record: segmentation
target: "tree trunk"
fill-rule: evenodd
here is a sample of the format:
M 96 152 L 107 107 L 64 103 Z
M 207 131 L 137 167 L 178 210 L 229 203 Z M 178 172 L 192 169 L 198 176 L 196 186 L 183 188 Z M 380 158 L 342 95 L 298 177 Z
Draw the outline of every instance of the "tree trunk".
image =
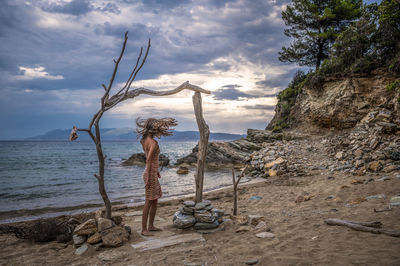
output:
M 96 149 L 98 157 L 99 165 L 99 175 L 95 175 L 98 181 L 99 193 L 100 193 L 105 205 L 106 213 L 106 217 L 107 219 L 111 219 L 112 215 L 111 208 L 111 203 L 106 192 L 104 182 L 105 157 L 104 157 L 101 144 L 101 140 L 100 131 L 99 127 L 98 122 L 101 116 L 101 113 L 100 116 L 98 120 L 97 119 L 95 123 L 96 139 Z
M 198 148 L 197 168 L 195 175 L 196 191 L 195 202 L 201 202 L 202 200 L 204 173 L 207 150 L 209 134 L 210 133 L 209 128 L 205 121 L 203 117 L 201 96 L 200 92 L 195 92 L 192 98 L 193 102 L 196 119 L 197 124 L 199 129 L 200 137 Z

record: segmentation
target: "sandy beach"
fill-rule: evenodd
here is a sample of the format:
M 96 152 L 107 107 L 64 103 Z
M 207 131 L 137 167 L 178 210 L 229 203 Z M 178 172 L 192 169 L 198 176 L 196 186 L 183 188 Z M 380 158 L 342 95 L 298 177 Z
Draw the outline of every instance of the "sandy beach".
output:
M 323 223 L 326 218 L 337 218 L 358 221 L 381 221 L 385 229 L 400 231 L 400 208 L 394 208 L 390 211 L 378 212 L 373 211 L 387 208 L 391 197 L 400 194 L 400 177 L 396 174 L 385 174 L 387 181 L 377 181 L 383 176 L 378 174 L 370 174 L 360 177 L 342 173 L 331 174 L 317 170 L 309 176 L 299 177 L 277 176 L 258 183 L 240 185 L 239 191 L 238 215 L 262 215 L 274 238 L 259 238 L 255 235 L 260 232 L 250 225 L 244 227 L 234 222 L 226 223 L 225 230 L 201 235 L 206 240 L 179 244 L 147 251 L 133 248 L 132 245 L 151 239 L 160 239 L 174 235 L 196 233 L 192 230 L 182 230 L 172 227 L 172 216 L 181 205 L 184 199 L 171 200 L 161 203 L 157 213 L 156 224 L 164 230 L 151 237 L 140 236 L 141 207 L 127 208 L 112 213 L 123 217 L 123 222 L 133 228 L 129 242 L 118 248 L 101 248 L 97 252 L 93 246 L 81 256 L 74 255 L 75 249 L 72 244 L 51 243 L 32 243 L 25 240 L 17 239 L 13 234 L 2 234 L 0 238 L 3 247 L 0 252 L 1 265 L 241 265 L 257 261 L 257 265 L 400 265 L 400 238 L 379 234 L 355 231 L 341 226 L 330 226 Z M 225 218 L 231 218 L 233 196 L 231 187 L 216 192 L 206 193 L 205 198 L 211 200 L 214 206 L 225 210 Z M 366 200 L 367 196 L 384 194 L 386 198 Z M 251 196 L 258 196 L 262 199 L 251 200 Z

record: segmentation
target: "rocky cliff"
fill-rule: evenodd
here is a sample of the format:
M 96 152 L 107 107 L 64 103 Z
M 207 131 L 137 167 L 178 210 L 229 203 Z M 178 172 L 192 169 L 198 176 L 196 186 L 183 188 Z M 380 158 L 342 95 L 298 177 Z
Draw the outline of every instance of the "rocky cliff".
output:
M 391 88 L 391 84 L 394 84 L 396 78 L 393 74 L 377 71 L 369 76 L 358 76 L 354 75 L 345 77 L 329 77 L 319 82 L 318 86 L 310 86 L 304 85 L 298 94 L 288 100 L 287 98 L 279 101 L 276 108 L 276 114 L 269 124 L 266 129 L 271 130 L 278 125 L 280 121 L 285 121 L 285 127 L 292 128 L 309 132 L 314 131 L 319 132 L 325 129 L 343 129 L 352 128 L 370 113 L 375 111 L 386 117 L 386 123 L 392 123 L 392 129 L 394 129 L 394 124 L 400 127 L 400 105 L 399 100 L 400 92 L 400 88 Z

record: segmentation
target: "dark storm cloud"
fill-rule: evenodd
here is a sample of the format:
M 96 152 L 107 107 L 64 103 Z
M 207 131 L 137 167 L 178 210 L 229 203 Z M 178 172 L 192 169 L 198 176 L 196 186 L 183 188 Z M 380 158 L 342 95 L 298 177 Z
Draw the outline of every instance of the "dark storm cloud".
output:
M 85 14 L 93 10 L 93 8 L 91 5 L 89 0 L 73 0 L 73 1 L 60 4 L 56 3 L 46 4 L 42 6 L 42 10 L 53 13 L 59 13 L 70 14 L 76 16 Z
M 289 1 L 267 1 L 263 0 L 247 1 L 229 1 L 215 0 L 195 1 L 149 0 L 135 1 L 121 0 L 115 1 L 101 0 L 45 1 L 3 0 L 0 6 L 0 91 L 7 89 L 9 93 L 19 97 L 4 97 L 0 104 L 7 106 L 18 100 L 23 112 L 34 114 L 38 112 L 30 102 L 33 96 L 25 97 L 22 92 L 32 90 L 32 95 L 38 91 L 54 91 L 65 89 L 71 92 L 83 89 L 97 91 L 102 83 L 107 83 L 114 67 L 113 59 L 118 57 L 123 39 L 123 33 L 129 30 L 129 39 L 126 52 L 119 69 L 115 84 L 125 81 L 141 47 L 146 45 L 148 37 L 152 39 L 152 46 L 146 63 L 137 78 L 142 79 L 155 79 L 160 75 L 192 72 L 201 73 L 227 71 L 242 61 L 263 66 L 281 66 L 276 54 L 288 40 L 283 33 L 283 24 L 280 20 L 277 6 Z M 215 99 L 222 99 L 236 100 L 241 98 L 267 97 L 263 93 L 243 92 L 236 86 L 227 86 L 215 91 Z M 21 74 L 20 67 L 34 68 L 44 67 L 49 76 L 63 76 L 60 80 L 36 79 L 21 79 L 15 78 Z M 279 78 L 270 75 L 256 85 L 266 87 L 285 86 L 290 79 L 289 75 L 282 74 Z M 59 98 L 44 98 L 44 93 L 41 98 L 35 98 L 36 105 L 45 107 L 47 112 L 52 113 L 53 109 L 42 102 L 58 101 L 59 105 L 64 104 Z M 0 114 L 0 122 L 7 120 L 22 121 L 21 113 Z M 220 58 L 240 58 L 240 60 L 216 60 Z M 264 92 L 268 94 L 267 88 Z
M 250 95 L 241 91 L 236 88 L 239 88 L 243 86 L 237 85 L 226 85 L 212 93 L 214 99 L 219 100 L 237 100 L 240 98 L 254 98 L 259 96 Z

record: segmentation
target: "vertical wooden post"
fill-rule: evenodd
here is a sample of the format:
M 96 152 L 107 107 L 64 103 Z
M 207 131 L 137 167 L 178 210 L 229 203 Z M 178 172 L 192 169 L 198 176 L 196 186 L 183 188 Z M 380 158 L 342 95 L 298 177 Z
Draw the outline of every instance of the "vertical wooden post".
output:
M 200 203 L 202 200 L 203 189 L 204 171 L 206 159 L 207 150 L 209 135 L 210 131 L 208 126 L 205 121 L 203 117 L 202 105 L 202 101 L 200 92 L 195 92 L 192 98 L 193 102 L 197 125 L 198 125 L 200 136 L 200 138 L 198 146 L 197 167 L 195 175 L 196 190 L 195 201 Z

